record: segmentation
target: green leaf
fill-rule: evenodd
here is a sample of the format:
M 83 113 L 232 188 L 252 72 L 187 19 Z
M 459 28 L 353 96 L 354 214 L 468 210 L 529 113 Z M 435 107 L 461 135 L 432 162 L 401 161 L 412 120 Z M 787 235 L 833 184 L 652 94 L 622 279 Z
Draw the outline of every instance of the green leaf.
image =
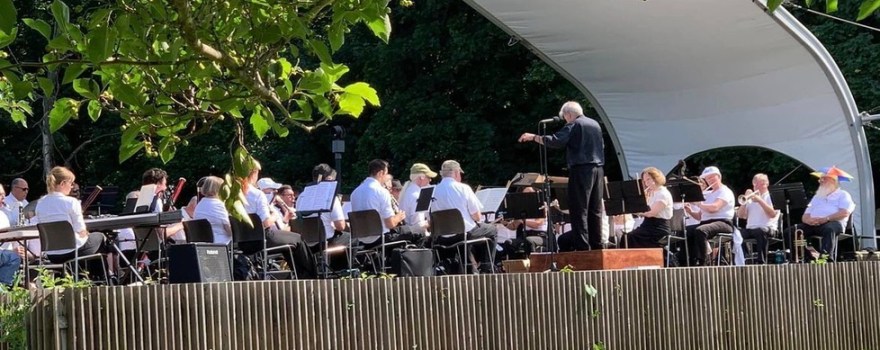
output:
M 330 64 L 332 62 L 332 58 L 330 54 L 328 49 L 324 43 L 315 39 L 309 41 L 313 51 L 318 58 L 319 58 L 321 62 Z
M 17 124 L 21 124 L 22 126 L 23 127 L 27 128 L 27 117 L 24 112 L 18 109 L 13 109 L 10 113 L 13 122 Z
M 808 8 L 813 6 L 813 5 L 815 1 L 816 0 L 806 0 L 805 3 Z
M 21 100 L 26 98 L 30 95 L 33 90 L 33 84 L 29 81 L 18 80 L 13 82 L 12 86 L 15 99 Z M 6 77 L 12 81 L 8 74 Z
M 4 48 L 14 42 L 15 38 L 17 37 L 17 33 L 18 29 L 14 28 L 10 31 L 12 32 L 7 32 L 0 30 L 0 49 Z
M 73 82 L 73 87 L 76 92 L 82 96 L 91 99 L 98 99 L 98 88 L 97 84 L 92 79 L 84 78 L 79 79 L 75 79 Z
M 358 82 L 347 86 L 344 88 L 344 92 L 353 94 L 359 96 L 374 106 L 380 106 L 380 101 L 377 92 L 369 84 L 362 82 Z
M 62 86 L 70 83 L 75 79 L 79 77 L 87 68 L 85 65 L 77 63 L 71 64 L 65 69 L 64 75 L 62 81 Z
M 93 121 L 97 121 L 100 117 L 102 110 L 101 103 L 96 100 L 92 100 L 88 102 L 87 108 L 88 114 L 91 120 Z
M 783 2 L 785 0 L 768 0 L 767 3 L 768 10 L 771 12 L 775 11 Z
M 0 0 L 0 31 L 7 34 L 11 34 L 16 27 L 17 21 L 17 11 L 15 6 L 12 0 Z
M 144 105 L 146 98 L 144 95 L 137 91 L 127 84 L 123 83 L 116 83 L 112 85 L 112 93 L 114 98 L 122 102 L 133 106 L 142 107 Z
M 99 28 L 91 30 L 88 34 L 88 57 L 92 62 L 99 63 L 104 61 L 113 54 L 116 40 L 116 32 L 107 26 L 104 26 Z
M 75 117 L 77 113 L 79 105 L 79 101 L 74 100 L 70 98 L 63 98 L 56 101 L 49 115 L 50 132 L 54 133 L 67 123 L 70 119 Z
M 328 76 L 328 80 L 333 83 L 340 79 L 343 75 L 349 72 L 349 68 L 343 64 L 329 64 L 321 63 L 320 67 L 323 72 Z
M 69 23 L 69 13 L 70 15 L 69 7 L 64 3 L 58 0 L 55 0 L 50 7 L 52 15 L 60 29 L 65 29 L 67 24 Z
M 826 12 L 830 14 L 836 12 L 838 9 L 838 0 L 826 0 Z
M 357 95 L 349 93 L 344 93 L 339 96 L 339 114 L 348 114 L 354 117 L 358 117 L 363 111 L 365 104 L 365 102 L 363 98 Z
M 52 96 L 54 91 L 54 83 L 50 80 L 46 78 L 40 77 L 38 77 L 37 80 L 41 90 L 43 91 L 43 96 Z
M 46 21 L 39 19 L 24 18 L 23 21 L 28 27 L 37 31 L 48 40 L 52 40 L 52 29 L 50 25 Z
M 119 163 L 122 163 L 136 154 L 142 149 L 144 148 L 143 142 L 137 141 L 137 142 L 125 144 L 125 143 L 120 144 L 119 153 L 118 159 Z
M 367 22 L 368 26 L 374 34 L 387 44 L 391 33 L 391 24 L 389 16 L 387 14 L 381 17 Z M 771 0 L 780 2 L 783 0 Z
M 160 141 L 159 146 L 159 152 L 160 158 L 164 163 L 168 163 L 172 159 L 173 159 L 176 152 L 176 145 L 173 138 L 169 137 L 165 137 Z
M 879 9 L 880 9 L 880 0 L 863 0 L 863 1 L 859 9 L 859 13 L 857 19 L 859 21 L 863 20 Z
M 328 34 L 329 36 L 329 41 L 331 46 L 331 50 L 334 52 L 338 51 L 342 47 L 344 43 L 344 27 L 341 23 L 336 25 L 331 26 Z
M 313 105 L 317 108 L 319 112 L 328 118 L 332 117 L 333 113 L 330 103 L 324 96 L 316 95 L 311 97 Z
M 269 123 L 267 122 L 266 118 L 263 114 L 263 106 L 258 105 L 254 110 L 250 117 L 249 121 L 258 139 L 262 139 L 265 135 L 270 129 Z

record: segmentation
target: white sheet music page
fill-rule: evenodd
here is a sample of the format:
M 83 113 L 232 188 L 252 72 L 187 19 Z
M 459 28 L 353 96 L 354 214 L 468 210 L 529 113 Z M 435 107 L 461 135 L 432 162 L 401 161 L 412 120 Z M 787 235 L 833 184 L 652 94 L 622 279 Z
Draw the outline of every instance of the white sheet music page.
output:
M 497 211 L 504 199 L 508 190 L 508 189 L 503 187 L 501 188 L 496 188 L 482 189 L 476 192 L 476 195 L 483 207 L 483 213 L 488 213 Z
M 334 198 L 336 194 L 337 182 L 333 181 L 326 181 L 306 187 L 297 199 L 298 211 L 307 212 L 329 212 L 332 208 Z
M 145 206 L 148 208 L 151 206 L 156 195 L 157 185 L 153 184 L 148 185 L 143 185 L 140 190 L 138 195 L 138 199 L 136 203 L 135 209 Z

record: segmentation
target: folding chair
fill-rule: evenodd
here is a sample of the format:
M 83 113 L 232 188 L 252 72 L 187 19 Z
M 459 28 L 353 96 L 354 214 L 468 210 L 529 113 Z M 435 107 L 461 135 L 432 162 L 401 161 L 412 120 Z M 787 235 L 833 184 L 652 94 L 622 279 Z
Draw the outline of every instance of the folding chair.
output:
M 253 213 L 248 215 L 253 225 L 249 225 L 231 216 L 229 218 L 232 230 L 232 241 L 233 245 L 241 245 L 241 243 L 259 242 L 261 246 L 260 250 L 254 253 L 242 252 L 246 254 L 256 254 L 261 260 L 261 266 L 264 280 L 268 279 L 268 267 L 267 265 L 270 253 L 287 251 L 289 256 L 293 256 L 294 248 L 292 245 L 283 245 L 269 248 L 267 246 L 265 229 L 262 225 L 262 221 L 258 215 Z M 294 278 L 298 278 L 295 266 L 290 266 Z
M 432 244 L 438 257 L 437 261 L 440 261 L 439 256 L 439 250 L 448 250 L 453 249 L 461 264 L 461 271 L 467 272 L 465 261 L 470 259 L 470 251 L 468 247 L 471 244 L 484 243 L 486 247 L 488 256 L 490 257 L 490 269 L 494 270 L 494 260 L 492 256 L 491 250 L 494 246 L 489 238 L 484 237 L 472 239 L 468 239 L 465 231 L 464 220 L 461 215 L 461 212 L 456 209 L 448 209 L 431 212 L 431 231 L 433 236 L 462 235 L 462 241 L 453 244 L 447 245 Z M 467 257 L 462 257 L 458 248 L 462 247 Z
M 330 269 L 329 260 L 329 254 L 344 253 L 349 249 L 345 246 L 329 247 L 326 237 L 326 230 L 322 219 L 318 216 L 313 217 L 303 218 L 291 221 L 291 230 L 298 233 L 302 236 L 302 240 L 310 247 L 317 246 L 317 250 L 312 250 L 313 256 L 315 258 L 317 270 L 322 274 L 323 278 L 328 278 L 328 270 Z
M 210 222 L 206 219 L 199 219 L 197 220 L 191 220 L 182 222 L 186 236 L 187 243 L 214 243 L 214 234 Z
M 368 250 L 364 250 L 358 251 L 355 255 L 364 255 L 370 262 L 373 267 L 374 273 L 385 272 L 385 266 L 386 248 L 395 246 L 406 245 L 407 242 L 403 241 L 390 242 L 386 243 L 382 220 L 376 210 L 372 210 L 354 211 L 349 213 L 349 217 L 351 228 L 351 240 L 348 247 L 353 251 L 353 240 L 379 236 L 380 241 L 380 245 Z M 373 256 L 378 256 L 379 263 L 380 267 L 377 272 Z M 381 256 L 377 255 L 381 252 Z
M 666 266 L 669 267 L 673 266 L 673 262 L 675 258 L 675 253 L 673 252 L 672 245 L 676 243 L 684 242 L 686 257 L 686 261 L 689 261 L 689 254 L 685 238 L 684 209 L 674 209 L 672 218 L 670 220 L 670 234 L 661 239 L 658 243 L 666 249 Z M 677 235 L 678 232 L 681 232 L 681 235 Z
M 101 263 L 104 278 L 103 282 L 109 285 L 106 257 L 101 253 L 83 256 L 79 256 L 76 238 L 76 233 L 69 221 L 57 221 L 55 222 L 41 223 L 37 224 L 42 249 L 45 258 L 45 251 L 62 250 L 67 250 L 72 249 L 74 253 L 74 258 L 61 264 L 46 265 L 40 264 L 41 267 L 54 270 L 65 271 L 65 268 L 70 269 L 69 265 L 73 265 L 74 276 L 74 280 L 78 282 L 79 276 L 79 263 L 85 261 L 99 259 Z

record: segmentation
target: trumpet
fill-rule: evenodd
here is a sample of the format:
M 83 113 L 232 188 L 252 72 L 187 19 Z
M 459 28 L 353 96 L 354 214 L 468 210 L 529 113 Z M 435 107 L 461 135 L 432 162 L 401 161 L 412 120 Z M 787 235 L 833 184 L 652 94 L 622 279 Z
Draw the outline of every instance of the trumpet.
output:
M 750 202 L 755 196 L 760 195 L 760 191 L 753 191 L 750 189 L 743 194 L 737 197 L 737 201 L 739 205 L 744 205 Z
M 804 236 L 804 231 L 799 227 L 797 227 L 794 232 L 793 247 L 793 259 L 795 263 L 802 262 L 805 257 L 806 243 Z

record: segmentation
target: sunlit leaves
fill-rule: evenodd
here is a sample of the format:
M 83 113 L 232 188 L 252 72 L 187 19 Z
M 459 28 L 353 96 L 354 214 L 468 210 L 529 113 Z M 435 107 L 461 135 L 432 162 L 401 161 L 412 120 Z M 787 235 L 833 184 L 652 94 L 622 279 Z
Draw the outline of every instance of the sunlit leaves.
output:
M 837 12 L 838 8 L 838 0 L 826 0 L 826 12 L 828 13 L 832 13 Z
M 52 40 L 52 29 L 50 25 L 45 21 L 40 19 L 36 19 L 24 18 L 23 21 L 27 26 L 35 30 L 48 40 Z
M 89 116 L 92 121 L 97 121 L 100 117 L 102 112 L 102 108 L 101 103 L 95 100 L 90 100 L 87 106 L 87 111 Z
M 374 106 L 379 106 L 380 104 L 379 98 L 376 90 L 372 88 L 369 84 L 363 82 L 359 82 L 348 85 L 343 89 L 347 93 L 353 94 L 362 98 Z
M 776 9 L 785 1 L 783 0 L 768 0 L 767 2 L 767 6 L 770 12 L 777 10 Z
M 97 99 L 100 92 L 97 83 L 90 79 L 83 78 L 81 79 L 75 79 L 73 82 L 73 87 L 76 92 L 82 96 L 91 99 Z
M 13 0 L 0 0 L 0 48 L 5 47 L 13 41 L 17 32 L 16 28 L 17 16 L 17 11 L 12 1 Z
M 262 139 L 265 135 L 270 129 L 270 126 L 264 113 L 264 109 L 262 106 L 258 105 L 254 110 L 249 119 L 249 122 L 258 138 Z
M 390 19 L 388 15 L 384 15 L 379 18 L 366 22 L 371 31 L 378 37 L 386 43 L 388 42 L 391 32 L 391 24 Z
M 863 1 L 859 9 L 857 20 L 862 21 L 880 8 L 880 0 L 863 0 Z
M 63 126 L 71 119 L 76 117 L 79 109 L 80 102 L 69 98 L 63 98 L 56 101 L 49 115 L 49 119 L 50 131 L 54 133 Z
M 116 33 L 113 29 L 106 26 L 101 26 L 90 31 L 88 35 L 88 50 L 87 52 L 89 60 L 95 63 L 100 63 L 110 57 L 113 52 L 116 40 Z

